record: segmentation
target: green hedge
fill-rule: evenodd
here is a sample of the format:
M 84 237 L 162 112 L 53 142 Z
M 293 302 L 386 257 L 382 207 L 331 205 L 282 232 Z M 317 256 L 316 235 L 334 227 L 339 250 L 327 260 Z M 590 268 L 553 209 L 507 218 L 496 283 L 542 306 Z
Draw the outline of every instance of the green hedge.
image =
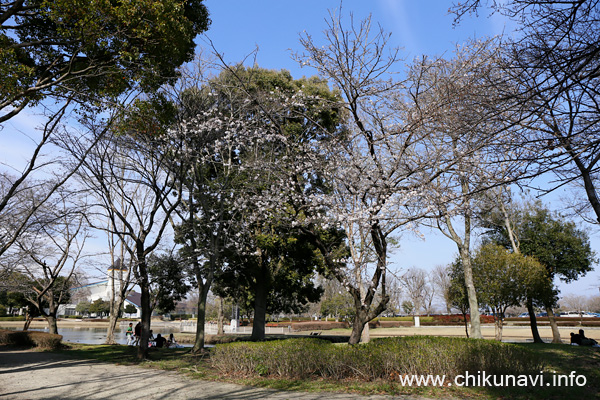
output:
M 22 331 L 0 330 L 0 345 L 7 345 L 23 347 L 36 347 L 46 349 L 58 349 L 61 345 L 62 335 L 46 333 L 47 332 L 31 331 Z
M 333 321 L 309 321 L 305 322 L 293 322 L 291 325 L 291 329 L 293 332 L 304 331 L 327 330 L 336 329 L 347 329 L 350 327 L 348 321 L 341 321 L 337 322 Z
M 369 343 L 355 346 L 335 345 L 323 340 L 307 338 L 255 343 L 245 342 L 217 345 L 211 357 L 211 364 L 222 373 L 246 376 L 251 375 L 266 375 L 286 378 L 299 379 L 311 378 L 344 379 L 352 378 L 370 381 L 377 379 L 393 379 L 405 374 L 437 374 L 452 378 L 467 371 L 486 371 L 487 375 L 502 374 L 537 374 L 541 370 L 542 364 L 538 356 L 521 346 L 492 341 L 422 336 L 375 339 Z
M 374 320 L 369 322 L 369 327 L 374 329 L 377 328 L 388 328 L 409 327 L 413 327 L 415 322 L 411 321 L 390 321 L 378 320 Z
M 0 317 L 0 321 L 25 321 L 25 316 L 11 316 L 9 317 Z
M 413 316 L 403 316 L 399 317 L 378 317 L 377 320 L 384 321 L 411 321 L 411 323 L 414 319 Z

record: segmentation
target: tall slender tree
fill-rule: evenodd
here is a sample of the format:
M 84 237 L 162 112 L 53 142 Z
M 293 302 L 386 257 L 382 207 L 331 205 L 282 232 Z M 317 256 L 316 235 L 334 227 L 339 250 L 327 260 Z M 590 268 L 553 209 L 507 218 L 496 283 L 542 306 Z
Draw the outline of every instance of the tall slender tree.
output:
M 80 183 L 94 195 L 96 201 L 93 205 L 103 217 L 108 217 L 111 223 L 108 227 L 104 224 L 94 224 L 90 213 L 90 220 L 95 228 L 106 230 L 119 236 L 133 262 L 133 273 L 141 291 L 142 331 L 138 357 L 144 359 L 147 354 L 151 312 L 150 281 L 147 258 L 159 245 L 170 222 L 169 221 L 181 199 L 180 182 L 174 179 L 175 172 L 169 162 L 181 148 L 180 143 L 172 141 L 165 134 L 170 109 L 166 103 L 160 98 L 139 103 L 125 116 L 117 127 L 119 134 L 113 131 L 104 137 L 91 154 L 86 157 L 78 173 Z M 86 143 L 70 143 L 68 147 L 74 159 L 81 162 Z M 106 128 L 101 124 L 97 125 L 92 121 L 88 121 L 88 128 L 91 135 Z M 123 202 L 127 203 L 129 214 L 124 214 L 120 206 Z

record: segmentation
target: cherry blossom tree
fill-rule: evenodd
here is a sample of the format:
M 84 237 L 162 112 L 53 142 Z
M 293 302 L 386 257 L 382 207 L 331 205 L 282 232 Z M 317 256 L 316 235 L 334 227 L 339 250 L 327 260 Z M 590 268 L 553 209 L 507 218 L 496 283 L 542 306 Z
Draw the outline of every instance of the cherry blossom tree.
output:
M 347 117 L 343 132 L 335 140 L 322 145 L 320 151 L 327 155 L 327 180 L 330 190 L 311 200 L 325 207 L 332 222 L 345 231 L 349 256 L 343 258 L 325 257 L 331 270 L 353 297 L 355 310 L 354 324 L 349 343 L 354 344 L 368 339 L 367 323 L 385 310 L 389 299 L 387 283 L 388 259 L 392 235 L 400 229 L 411 229 L 427 207 L 424 201 L 424 185 L 434 179 L 449 162 L 436 150 L 431 132 L 417 128 L 422 122 L 422 114 L 414 111 L 420 81 L 415 80 L 413 87 L 409 82 L 392 79 L 399 65 L 398 50 L 388 48 L 389 35 L 381 30 L 372 30 L 370 18 L 345 29 L 341 17 L 331 13 L 325 33 L 325 45 L 320 45 L 307 33 L 300 38 L 305 52 L 296 56 L 302 65 L 314 67 L 341 93 Z M 315 240 L 325 255 L 329 248 Z
M 273 288 L 272 267 L 270 262 L 258 263 L 267 269 L 260 274 L 250 270 L 243 272 L 252 262 L 239 264 L 239 260 L 254 260 L 260 249 L 258 237 L 265 237 L 273 229 L 294 235 L 299 218 L 307 219 L 307 211 L 302 204 L 303 194 L 321 185 L 315 171 L 318 155 L 310 149 L 310 143 L 328 135 L 328 131 L 335 127 L 336 109 L 329 106 L 326 99 L 334 98 L 324 82 L 314 78 L 294 80 L 287 71 L 269 71 L 257 67 L 227 66 L 220 75 L 199 86 L 193 85 L 180 92 L 181 115 L 182 121 L 172 134 L 181 137 L 189 150 L 184 157 L 189 166 L 187 175 L 182 178 L 185 195 L 179 214 L 182 223 L 177 226 L 177 240 L 182 246 L 182 254 L 190 263 L 192 274 L 199 291 L 197 338 L 194 351 L 199 351 L 203 348 L 204 333 L 203 326 L 206 297 L 216 276 L 225 272 L 237 276 L 245 276 L 244 282 L 249 283 L 255 299 L 255 322 L 253 326 L 253 337 L 261 340 L 264 336 L 264 322 L 266 300 Z M 229 286 L 241 280 L 225 279 Z

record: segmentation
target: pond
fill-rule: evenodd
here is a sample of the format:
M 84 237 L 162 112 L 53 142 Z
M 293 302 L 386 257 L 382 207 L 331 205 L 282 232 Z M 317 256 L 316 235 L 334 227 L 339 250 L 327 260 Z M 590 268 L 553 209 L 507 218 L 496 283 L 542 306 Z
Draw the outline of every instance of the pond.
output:
M 63 336 L 63 342 L 67 342 L 87 344 L 103 344 L 105 341 L 108 328 L 104 327 L 59 327 L 58 333 Z M 126 326 L 118 327 L 115 332 L 115 340 L 120 344 L 126 344 L 127 341 L 125 336 Z M 156 337 L 158 333 L 167 338 L 171 332 L 175 334 L 180 331 L 166 327 L 162 327 L 158 330 L 153 329 L 153 333 Z M 29 331 L 38 331 L 47 332 L 48 328 L 42 329 L 34 328 L 30 328 Z M 21 328 L 16 328 L 4 328 L 2 329 L 17 330 L 21 330 Z M 192 345 L 187 345 L 183 344 L 183 346 L 190 346 Z

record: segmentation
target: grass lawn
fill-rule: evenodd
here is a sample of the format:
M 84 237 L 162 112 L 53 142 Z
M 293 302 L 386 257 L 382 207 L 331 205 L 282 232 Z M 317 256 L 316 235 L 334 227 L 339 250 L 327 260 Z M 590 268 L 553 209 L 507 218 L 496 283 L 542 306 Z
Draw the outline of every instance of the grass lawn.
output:
M 341 381 L 317 378 L 307 379 L 283 379 L 278 377 L 260 376 L 229 376 L 221 374 L 210 365 L 210 351 L 203 355 L 192 355 L 189 348 L 179 349 L 149 349 L 149 360 L 140 363 L 135 359 L 137 348 L 122 346 L 90 345 L 73 345 L 60 351 L 71 356 L 95 359 L 118 364 L 138 364 L 144 367 L 176 371 L 198 379 L 222 381 L 283 390 L 322 391 L 348 392 L 366 394 L 409 394 L 433 397 L 449 397 L 481 399 L 487 398 L 534 399 L 581 399 L 600 398 L 600 348 L 595 348 L 547 344 L 518 344 L 539 354 L 543 361 L 544 385 L 504 388 L 482 387 L 419 387 L 401 386 L 397 380 L 380 380 L 367 382 L 356 379 L 348 379 Z M 568 375 L 575 371 L 574 375 L 584 375 L 586 382 L 585 386 L 566 386 L 569 382 L 562 377 L 561 386 L 555 386 L 552 381 L 559 375 Z M 583 378 L 579 378 L 580 384 Z

